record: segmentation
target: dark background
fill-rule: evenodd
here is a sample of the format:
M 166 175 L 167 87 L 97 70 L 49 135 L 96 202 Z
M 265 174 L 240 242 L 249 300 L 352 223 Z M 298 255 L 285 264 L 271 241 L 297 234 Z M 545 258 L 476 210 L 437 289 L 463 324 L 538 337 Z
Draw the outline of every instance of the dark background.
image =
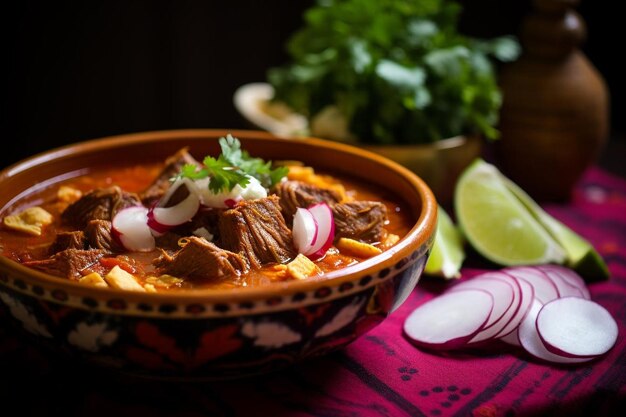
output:
M 124 1 L 54 2 L 33 0 L 16 2 L 9 8 L 3 9 L 4 79 L 0 168 L 38 152 L 68 143 L 104 136 L 138 131 L 183 128 L 228 128 L 247 127 L 233 107 L 232 94 L 237 87 L 247 82 L 264 81 L 266 68 L 284 63 L 288 59 L 283 47 L 287 39 L 301 24 L 301 14 L 313 1 L 272 0 L 202 1 Z M 623 49 L 619 35 L 624 33 L 617 23 L 618 13 L 607 11 L 607 4 L 585 0 L 577 8 L 587 22 L 588 37 L 583 49 L 607 80 L 612 97 L 612 143 L 624 144 L 624 79 L 625 67 L 613 58 Z M 462 32 L 482 37 L 516 33 L 522 17 L 529 9 L 529 0 L 463 0 L 464 10 L 461 22 Z

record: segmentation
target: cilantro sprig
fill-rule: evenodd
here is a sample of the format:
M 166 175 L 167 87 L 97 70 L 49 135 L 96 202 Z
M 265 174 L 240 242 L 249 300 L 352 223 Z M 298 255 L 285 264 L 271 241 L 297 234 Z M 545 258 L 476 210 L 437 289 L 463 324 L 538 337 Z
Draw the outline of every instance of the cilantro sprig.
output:
M 250 183 L 249 176 L 256 178 L 266 188 L 270 188 L 286 176 L 288 171 L 288 167 L 278 167 L 273 169 L 271 161 L 265 161 L 261 158 L 251 157 L 247 151 L 241 149 L 241 142 L 230 134 L 219 139 L 221 154 L 216 158 L 207 155 L 203 161 L 203 166 L 199 168 L 192 164 L 185 164 L 176 178 L 187 178 L 195 180 L 210 178 L 209 189 L 215 194 L 225 191 L 230 191 L 237 185 L 244 187 Z
M 462 134 L 480 133 L 489 139 L 498 136 L 496 126 L 502 99 L 497 83 L 493 58 L 503 62 L 515 60 L 521 50 L 515 39 L 505 37 L 484 41 L 464 35 L 457 29 L 461 8 L 459 2 L 444 0 L 318 0 L 304 13 L 302 26 L 292 36 L 287 44 L 290 62 L 283 66 L 271 68 L 266 77 L 275 89 L 274 100 L 286 104 L 295 111 L 308 117 L 311 123 L 330 106 L 336 106 L 348 123 L 350 133 L 362 143 L 393 144 L 426 143 Z

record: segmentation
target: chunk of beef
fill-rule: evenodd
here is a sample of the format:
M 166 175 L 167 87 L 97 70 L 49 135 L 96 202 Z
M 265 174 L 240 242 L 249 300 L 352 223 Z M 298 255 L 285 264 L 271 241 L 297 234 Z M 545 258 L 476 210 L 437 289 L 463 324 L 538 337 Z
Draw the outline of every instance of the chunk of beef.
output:
M 284 181 L 277 184 L 273 189 L 274 193 L 280 197 L 280 204 L 286 221 L 291 224 L 293 216 L 299 207 L 306 208 L 317 203 L 325 202 L 332 206 L 341 201 L 341 195 L 337 192 L 330 189 L 326 189 L 302 182 L 298 181 Z
M 118 186 L 114 186 L 107 188 L 99 188 L 91 191 L 83 196 L 78 200 L 67 207 L 62 213 L 61 218 L 64 223 L 78 229 L 84 229 L 90 220 L 111 220 L 114 215 L 121 209 L 141 204 L 136 194 L 130 193 L 123 191 Z
M 172 255 L 163 252 L 161 256 L 154 261 L 157 273 L 170 275 L 181 278 L 219 279 L 218 278 L 236 277 L 249 271 L 247 262 L 238 254 L 222 249 L 202 238 L 193 236 L 188 238 L 186 244 L 178 251 Z
M 58 233 L 54 241 L 51 245 L 48 250 L 50 255 L 53 255 L 59 252 L 63 251 L 67 249 L 85 249 L 86 246 L 85 237 L 82 231 L 73 231 L 71 232 L 62 232 Z
M 140 193 L 141 200 L 146 206 L 150 206 L 160 199 L 170 186 L 170 179 L 176 175 L 185 164 L 191 164 L 200 166 L 200 163 L 193 158 L 188 152 L 188 148 L 183 148 L 166 159 L 164 168 L 161 172 L 149 187 Z
M 182 236 L 188 236 L 195 235 L 205 237 L 207 236 L 202 235 L 203 231 L 198 231 L 198 229 L 204 228 L 207 232 L 213 236 L 213 238 L 207 240 L 216 241 L 219 239 L 219 231 L 218 224 L 220 215 L 226 209 L 219 208 L 201 207 L 195 216 L 190 221 L 178 226 L 174 227 L 172 231 Z
M 106 220 L 91 220 L 84 229 L 84 234 L 88 248 L 95 249 L 101 249 L 107 251 L 108 253 L 123 252 L 124 250 L 113 238 L 111 232 L 111 222 Z
M 181 249 L 178 243 L 184 236 L 172 231 L 168 231 L 162 235 L 155 237 L 156 247 L 171 254 Z M 186 236 L 190 236 L 189 234 Z
M 223 212 L 219 220 L 219 226 L 221 246 L 233 252 L 243 254 L 253 268 L 259 268 L 265 264 L 274 262 L 279 263 L 284 263 L 295 257 L 296 252 L 293 246 L 293 240 L 291 231 L 286 225 L 280 210 L 279 199 L 276 195 L 265 198 L 241 202 L 232 209 Z
M 98 262 L 107 252 L 103 250 L 90 249 L 86 250 L 82 249 L 74 249 L 70 248 L 59 252 L 47 259 L 24 262 L 24 265 L 47 273 L 52 275 L 65 277 L 74 280 L 78 280 L 81 276 L 81 272 Z
M 182 238 L 186 236 L 193 236 L 202 237 L 212 242 L 217 242 L 219 235 L 218 225 L 219 215 L 225 210 L 220 208 L 215 208 L 201 207 L 192 220 L 181 225 L 174 227 L 170 230 L 162 235 L 155 238 L 157 247 L 166 251 L 170 254 L 180 249 L 178 242 Z
M 383 203 L 371 201 L 353 201 L 351 202 L 335 204 L 332 208 L 334 217 L 335 229 L 335 238 L 345 237 L 370 242 L 380 241 L 384 233 L 384 226 L 387 219 L 387 214 L 386 207 Z

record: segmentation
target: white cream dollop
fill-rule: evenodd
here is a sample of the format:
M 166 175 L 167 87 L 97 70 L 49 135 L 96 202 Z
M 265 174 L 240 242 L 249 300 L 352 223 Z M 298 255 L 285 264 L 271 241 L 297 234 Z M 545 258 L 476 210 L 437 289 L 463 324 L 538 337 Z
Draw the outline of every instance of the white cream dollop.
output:
M 237 202 L 243 200 L 250 200 L 267 197 L 267 191 L 257 179 L 248 175 L 249 183 L 244 187 L 237 185 L 231 190 L 227 192 L 222 192 L 215 194 L 208 188 L 211 179 L 207 178 L 195 181 L 200 193 L 200 198 L 203 205 L 216 208 L 226 208 L 231 207 Z

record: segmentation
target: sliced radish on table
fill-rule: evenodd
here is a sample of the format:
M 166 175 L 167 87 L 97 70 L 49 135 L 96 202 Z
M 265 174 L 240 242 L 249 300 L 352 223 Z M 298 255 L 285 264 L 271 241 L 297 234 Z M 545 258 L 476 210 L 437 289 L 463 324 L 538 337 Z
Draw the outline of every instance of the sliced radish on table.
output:
M 566 284 L 573 287 L 577 288 L 585 299 L 590 299 L 590 294 L 584 279 L 573 270 L 559 265 L 543 265 L 535 267 L 544 272 L 549 272 L 551 273 L 550 277 L 554 279 L 559 279 Z
M 506 268 L 502 271 L 518 279 L 524 280 L 534 287 L 534 296 L 542 303 L 546 303 L 559 297 L 559 293 L 555 284 L 545 273 L 538 269 L 531 267 L 513 267 L 509 268 Z
M 618 334 L 617 324 L 608 311 L 598 304 L 588 299 L 589 293 L 584 281 L 577 273 L 564 267 L 555 265 L 511 267 L 495 272 L 485 273 L 455 285 L 438 297 L 417 308 L 405 321 L 405 333 L 416 345 L 445 349 L 461 348 L 492 339 L 498 339 L 509 344 L 522 347 L 533 356 L 546 361 L 564 364 L 571 364 L 587 362 L 608 352 L 616 342 Z M 491 297 L 491 304 L 485 301 L 485 294 Z
M 196 186 L 191 180 L 184 178 L 173 183 L 166 193 L 156 206 L 150 209 L 148 216 L 148 224 L 156 235 L 162 234 L 173 227 L 186 223 L 194 217 L 200 207 L 200 198 Z M 170 200 L 182 186 L 186 191 L 186 196 L 179 202 L 170 206 Z
M 499 340 L 511 345 L 521 347 L 521 344 L 518 337 L 518 333 L 517 328 L 511 332 L 503 336 L 499 337 Z
M 407 337 L 414 343 L 421 346 L 443 349 L 452 349 L 465 346 L 467 342 L 483 328 L 489 319 L 494 307 L 494 298 L 489 292 L 477 289 L 466 289 L 445 293 L 421 305 L 409 315 L 404 323 L 404 331 Z
M 293 228 L 294 244 L 299 252 L 313 259 L 321 258 L 331 246 L 334 239 L 334 219 L 332 210 L 328 204 L 324 203 L 318 203 L 306 209 L 300 207 L 294 216 Z
M 576 358 L 592 358 L 602 355 L 612 348 L 618 337 L 618 326 L 608 311 L 600 305 L 592 301 L 576 297 L 564 297 L 545 304 L 538 313 L 536 323 L 538 334 L 545 347 L 551 352 L 558 355 Z
M 497 334 L 493 337 L 502 338 L 516 332 L 517 328 L 528 312 L 534 300 L 534 288 L 527 282 L 521 279 L 517 280 L 520 290 L 520 296 L 519 307 L 506 326 Z M 519 341 L 517 339 L 517 335 L 515 334 L 514 339 L 519 345 Z M 504 341 L 508 342 L 513 341 L 513 337 Z
M 543 343 L 539 335 L 536 324 L 536 319 L 540 310 L 543 306 L 539 301 L 535 300 L 527 315 L 518 328 L 518 337 L 521 344 L 524 349 L 533 356 L 543 360 L 558 363 L 579 363 L 591 360 L 593 358 L 573 358 L 555 354 L 549 351 Z
M 112 220 L 112 235 L 127 251 L 152 251 L 155 247 L 155 241 L 148 223 L 148 209 L 142 206 L 134 206 L 119 210 Z
M 571 286 L 568 282 L 564 280 L 560 274 L 554 270 L 550 268 L 542 268 L 541 271 L 545 273 L 548 277 L 556 286 L 559 293 L 559 298 L 572 296 L 577 297 L 584 298 L 581 290 L 576 286 Z
M 473 343 L 488 339 L 501 331 L 504 326 L 508 323 L 508 320 L 513 314 L 512 310 L 518 309 L 519 292 L 519 288 L 516 283 L 509 277 L 503 276 L 511 281 L 504 280 L 501 273 L 489 273 L 465 282 L 460 283 L 451 289 L 451 291 L 458 291 L 466 289 L 478 289 L 483 290 L 491 294 L 494 300 L 494 304 L 492 312 L 482 331 L 469 341 Z

